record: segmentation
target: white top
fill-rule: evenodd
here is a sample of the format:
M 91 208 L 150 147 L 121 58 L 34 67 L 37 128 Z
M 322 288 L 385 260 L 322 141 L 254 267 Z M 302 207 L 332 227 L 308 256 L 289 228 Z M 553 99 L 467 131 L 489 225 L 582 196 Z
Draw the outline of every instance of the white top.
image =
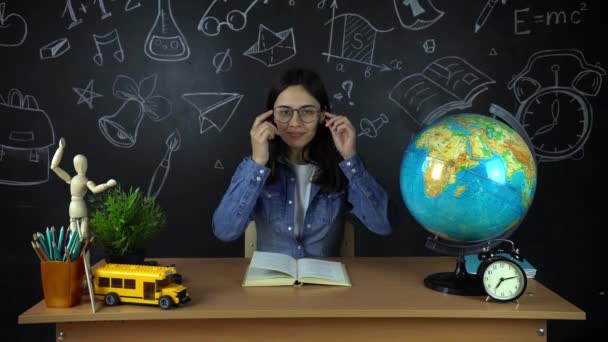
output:
M 316 168 L 313 164 L 308 164 L 298 165 L 292 163 L 294 170 L 296 179 L 294 200 L 295 220 L 294 224 L 295 228 L 295 236 L 297 237 L 301 236 L 304 224 L 304 220 L 307 208 L 309 203 L 312 179 Z

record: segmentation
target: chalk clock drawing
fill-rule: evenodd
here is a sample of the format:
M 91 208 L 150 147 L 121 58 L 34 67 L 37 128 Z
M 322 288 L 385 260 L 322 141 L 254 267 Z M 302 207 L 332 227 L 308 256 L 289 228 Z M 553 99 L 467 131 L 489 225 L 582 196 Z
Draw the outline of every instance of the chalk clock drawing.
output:
M 584 146 L 591 133 L 593 117 L 593 109 L 587 97 L 596 97 L 601 88 L 606 71 L 598 65 L 593 65 L 587 62 L 582 52 L 575 49 L 556 49 L 539 51 L 531 55 L 526 65 L 521 72 L 513 77 L 507 87 L 513 91 L 520 105 L 515 116 L 527 132 L 541 161 L 558 161 L 569 158 L 581 159 L 584 154 Z

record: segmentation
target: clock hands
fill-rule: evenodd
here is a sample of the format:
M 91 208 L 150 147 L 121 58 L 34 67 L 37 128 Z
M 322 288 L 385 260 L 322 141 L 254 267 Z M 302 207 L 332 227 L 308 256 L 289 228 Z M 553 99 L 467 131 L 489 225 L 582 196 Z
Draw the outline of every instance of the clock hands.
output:
M 498 283 L 495 288 L 495 290 L 500 286 L 503 281 L 511 279 L 517 278 L 517 276 L 513 276 L 505 278 L 502 277 L 500 278 Z
M 560 113 L 560 104 L 558 99 L 556 99 L 552 102 L 551 107 L 551 111 L 552 119 L 551 123 L 550 123 L 539 128 L 538 128 L 534 134 L 534 136 L 540 135 L 548 132 L 552 130 L 559 123 L 558 120 Z

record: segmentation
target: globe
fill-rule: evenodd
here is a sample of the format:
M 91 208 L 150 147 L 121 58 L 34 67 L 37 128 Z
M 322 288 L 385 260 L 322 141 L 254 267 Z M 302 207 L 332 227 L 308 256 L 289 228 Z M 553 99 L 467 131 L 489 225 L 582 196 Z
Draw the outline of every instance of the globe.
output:
M 507 236 L 517 228 L 527 212 L 533 200 L 537 181 L 536 163 L 532 152 L 522 137 L 512 128 L 492 117 L 475 114 L 456 114 L 442 117 L 424 128 L 412 140 L 403 156 L 400 173 L 400 187 L 404 203 L 416 221 L 436 237 L 464 246 Z
M 456 114 L 442 117 L 424 128 L 413 138 L 403 156 L 400 173 L 400 186 L 404 203 L 416 221 L 433 236 L 427 239 L 427 246 L 437 251 L 458 255 L 454 272 L 439 272 L 427 276 L 424 281 L 427 287 L 444 293 L 463 295 L 482 295 L 484 291 L 477 277 L 466 272 L 464 255 L 488 248 L 491 241 L 505 240 L 517 228 L 529 209 L 536 189 L 537 175 L 535 159 L 529 144 L 513 128 L 492 117 L 475 114 Z M 509 116 L 499 110 L 495 113 L 525 135 L 523 128 Z

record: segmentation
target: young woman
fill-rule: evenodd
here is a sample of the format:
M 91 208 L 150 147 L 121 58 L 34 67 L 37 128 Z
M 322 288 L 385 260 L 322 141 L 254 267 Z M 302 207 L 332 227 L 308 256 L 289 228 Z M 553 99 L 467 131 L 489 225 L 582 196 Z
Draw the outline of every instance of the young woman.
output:
M 223 198 L 213 215 L 213 231 L 218 238 L 225 241 L 238 240 L 251 220 L 256 222 L 257 250 L 287 254 L 296 257 L 312 256 L 316 257 L 337 256 L 343 236 L 345 216 L 348 209 L 363 222 L 369 230 L 381 235 L 389 235 L 392 229 L 388 219 L 388 194 L 367 171 L 356 152 L 356 131 L 347 117 L 330 113 L 331 109 L 328 96 L 320 77 L 313 71 L 300 68 L 293 68 L 286 71 L 278 85 L 270 90 L 266 104 L 267 110 L 256 118 L 250 131 L 252 154 L 239 165 Z

